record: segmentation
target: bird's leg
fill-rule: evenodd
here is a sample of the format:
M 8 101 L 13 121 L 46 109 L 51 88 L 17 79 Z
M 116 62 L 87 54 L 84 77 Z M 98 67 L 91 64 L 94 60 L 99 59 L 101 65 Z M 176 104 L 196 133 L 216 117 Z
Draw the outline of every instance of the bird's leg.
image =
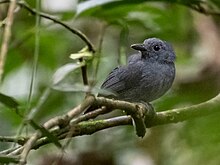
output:
M 131 115 L 133 123 L 133 124 L 135 127 L 136 133 L 138 137 L 144 137 L 145 133 L 146 133 L 146 129 L 149 122 L 153 117 L 154 119 L 155 114 L 156 114 L 153 107 L 150 103 L 147 103 L 142 101 L 138 103 L 137 104 L 135 113 L 133 110 L 131 114 L 130 112 L 129 115 Z
M 146 108 L 144 109 L 146 109 L 144 121 L 145 121 L 146 128 L 148 124 L 155 116 L 156 114 L 156 110 L 155 112 L 153 105 L 152 107 L 152 104 L 142 101 L 141 102 Z

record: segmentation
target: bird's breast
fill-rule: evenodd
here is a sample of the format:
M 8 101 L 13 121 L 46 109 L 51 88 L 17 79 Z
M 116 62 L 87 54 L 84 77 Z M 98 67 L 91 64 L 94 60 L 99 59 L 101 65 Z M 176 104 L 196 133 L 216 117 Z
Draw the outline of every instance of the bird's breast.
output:
M 152 101 L 160 97 L 168 91 L 172 85 L 175 75 L 175 69 L 174 65 L 168 64 L 150 64 L 146 65 L 142 70 L 142 79 L 140 83 L 140 87 L 141 86 L 140 90 L 145 92 L 145 94 L 143 94 L 141 99 L 148 102 Z

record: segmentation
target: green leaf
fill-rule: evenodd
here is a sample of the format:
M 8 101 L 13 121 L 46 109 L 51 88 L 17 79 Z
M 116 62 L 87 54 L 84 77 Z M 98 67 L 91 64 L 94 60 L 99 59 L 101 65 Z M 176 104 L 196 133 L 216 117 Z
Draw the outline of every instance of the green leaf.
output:
M 14 98 L 1 93 L 0 94 L 0 102 L 6 106 L 10 108 L 12 108 L 17 109 L 19 104 L 18 103 Z
M 63 66 L 58 69 L 57 70 L 54 74 L 52 80 L 53 85 L 55 85 L 62 81 L 69 73 L 79 68 L 80 68 L 85 65 L 85 62 L 78 62 L 76 63 L 70 63 Z
M 15 156 L 11 157 L 13 156 L 0 155 L 0 163 L 19 163 L 19 157 L 13 157 Z
M 93 56 L 91 52 L 87 50 L 89 49 L 86 47 L 85 47 L 77 53 L 71 54 L 70 57 L 71 59 L 76 60 L 84 57 L 85 58 L 91 58 Z
M 124 21 L 126 24 L 131 14 L 140 12 L 141 13 L 145 13 L 149 15 L 152 11 L 153 10 L 154 14 L 156 9 L 162 10 L 160 9 L 163 9 L 159 6 L 157 6 L 152 3 L 146 3 L 147 1 L 141 0 L 133 1 L 135 0 L 119 0 L 115 1 L 100 2 L 99 3 L 95 0 L 90 0 L 92 1 L 87 1 L 79 4 L 78 7 L 78 15 L 76 16 L 92 16 L 103 20 L 108 22 L 112 24 L 118 23 L 118 21 Z M 144 19 L 145 24 L 148 24 L 149 18 L 150 17 L 148 17 Z M 92 5 L 88 5 L 93 2 L 96 3 Z M 152 0 L 149 0 L 148 2 L 152 2 Z M 142 18 L 138 18 L 137 20 L 141 19 L 142 21 Z
M 77 15 L 75 16 L 93 16 L 99 18 L 100 18 L 106 21 L 110 21 L 120 19 L 125 16 L 130 11 L 135 8 L 135 6 L 139 4 L 137 0 L 137 2 L 130 0 L 108 0 L 104 1 L 96 0 L 91 0 L 89 1 L 83 2 L 78 5 L 77 8 Z
M 71 54 L 70 57 L 71 59 L 75 60 L 85 57 L 92 57 L 92 54 L 89 52 L 78 52 L 80 53 Z

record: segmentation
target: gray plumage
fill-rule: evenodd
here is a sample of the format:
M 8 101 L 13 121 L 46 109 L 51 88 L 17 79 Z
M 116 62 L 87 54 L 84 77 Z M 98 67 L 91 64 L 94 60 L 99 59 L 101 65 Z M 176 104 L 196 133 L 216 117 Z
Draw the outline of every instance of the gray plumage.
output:
M 135 44 L 130 47 L 141 52 L 138 53 L 129 57 L 127 66 L 120 66 L 115 68 L 108 76 L 100 88 L 114 93 L 110 95 L 104 95 L 104 97 L 113 98 L 126 101 L 133 102 L 150 102 L 160 97 L 166 93 L 171 86 L 175 77 L 175 67 L 174 63 L 175 59 L 175 54 L 171 45 L 166 42 L 156 38 L 150 38 L 145 40 L 143 44 Z M 103 94 L 99 94 L 99 96 L 103 96 Z

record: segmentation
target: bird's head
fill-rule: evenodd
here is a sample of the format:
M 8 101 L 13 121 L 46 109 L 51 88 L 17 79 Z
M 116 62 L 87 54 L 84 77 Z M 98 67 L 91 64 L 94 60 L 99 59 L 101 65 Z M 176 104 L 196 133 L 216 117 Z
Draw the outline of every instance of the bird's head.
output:
M 172 63 L 175 61 L 175 57 L 176 57 L 173 49 L 171 45 L 165 41 L 159 40 L 161 39 L 153 38 L 148 38 L 150 39 L 146 39 L 142 44 L 135 44 L 131 45 L 131 49 L 132 48 L 141 52 L 142 56 L 142 58 L 149 59 L 151 59 L 157 61 L 161 63 Z

